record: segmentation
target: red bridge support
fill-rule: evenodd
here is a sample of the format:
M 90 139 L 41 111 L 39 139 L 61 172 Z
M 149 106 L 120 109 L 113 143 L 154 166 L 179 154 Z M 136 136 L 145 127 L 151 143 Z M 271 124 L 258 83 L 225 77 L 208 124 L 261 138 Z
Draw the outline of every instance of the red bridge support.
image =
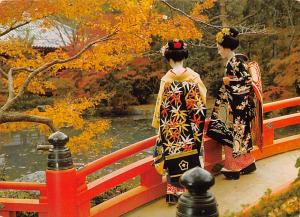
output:
M 73 169 L 64 170 L 60 171 L 56 171 L 46 170 L 46 178 L 48 193 L 47 191 L 48 197 L 49 217 L 77 217 L 76 196 L 76 171 L 73 167 Z

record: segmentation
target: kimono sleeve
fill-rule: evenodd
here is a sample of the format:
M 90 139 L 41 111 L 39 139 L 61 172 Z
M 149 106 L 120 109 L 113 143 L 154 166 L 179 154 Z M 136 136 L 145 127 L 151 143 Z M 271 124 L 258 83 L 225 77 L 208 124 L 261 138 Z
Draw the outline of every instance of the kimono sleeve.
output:
M 201 79 L 199 75 L 198 74 L 195 80 L 195 81 L 198 85 L 200 91 L 201 97 L 204 103 L 206 104 L 206 97 L 207 89 Z
M 227 75 L 230 79 L 229 85 L 226 85 L 226 90 L 227 88 L 230 92 L 237 93 L 241 91 L 245 91 L 246 89 L 250 88 L 251 84 L 251 79 L 252 79 L 248 71 L 248 69 L 247 64 L 242 61 L 238 60 L 234 61 L 227 65 L 226 69 Z
M 153 118 L 152 125 L 154 128 L 158 129 L 160 124 L 160 109 L 162 101 L 162 96 L 164 88 L 165 81 L 164 83 L 163 79 L 160 84 L 160 88 L 158 94 L 155 107 L 154 112 Z

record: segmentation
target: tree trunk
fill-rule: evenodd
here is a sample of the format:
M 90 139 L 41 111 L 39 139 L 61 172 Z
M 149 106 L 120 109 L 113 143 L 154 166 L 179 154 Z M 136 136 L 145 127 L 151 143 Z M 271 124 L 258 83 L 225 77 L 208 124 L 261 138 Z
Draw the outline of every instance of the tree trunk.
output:
M 251 42 L 248 42 L 248 50 L 247 55 L 250 60 L 251 58 Z
M 228 25 L 227 20 L 226 16 L 227 17 L 225 2 L 227 0 L 221 0 L 219 1 L 220 3 L 220 19 L 222 23 L 222 26 L 226 26 Z
M 55 128 L 52 120 L 48 118 L 40 116 L 30 115 L 20 113 L 16 112 L 2 112 L 4 113 L 0 113 L 0 124 L 12 122 L 28 122 L 45 124 L 46 125 L 54 132 L 56 131 L 56 128 Z

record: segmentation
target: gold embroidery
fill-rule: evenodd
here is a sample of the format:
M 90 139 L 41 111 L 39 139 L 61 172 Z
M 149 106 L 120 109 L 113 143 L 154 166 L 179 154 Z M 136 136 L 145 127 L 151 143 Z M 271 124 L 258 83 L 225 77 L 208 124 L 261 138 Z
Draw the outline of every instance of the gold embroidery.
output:
M 183 157 L 195 154 L 199 153 L 198 152 L 197 148 L 196 150 L 195 148 L 194 150 L 183 152 L 170 155 L 166 156 L 166 160 L 177 159 L 175 158 Z

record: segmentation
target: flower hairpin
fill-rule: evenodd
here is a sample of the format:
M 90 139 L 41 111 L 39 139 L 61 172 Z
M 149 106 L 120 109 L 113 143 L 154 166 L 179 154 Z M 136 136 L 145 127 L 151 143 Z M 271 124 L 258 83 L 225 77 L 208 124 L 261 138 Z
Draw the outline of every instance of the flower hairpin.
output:
M 184 48 L 182 49 L 187 49 L 187 45 L 188 47 L 187 43 L 183 43 L 179 41 L 181 40 L 177 39 L 174 39 L 173 42 L 173 48 L 175 49 L 179 49 Z M 169 48 L 168 42 L 166 45 L 162 46 L 161 50 L 160 48 L 160 52 L 164 57 L 165 55 L 166 50 L 170 49 Z
M 162 49 L 161 47 L 160 51 L 163 56 L 165 55 L 165 51 L 169 48 L 168 43 L 166 45 L 162 46 Z
M 173 47 L 176 49 L 180 49 L 182 45 L 182 44 L 178 39 L 174 39 L 173 42 Z
M 216 39 L 217 43 L 221 44 L 224 40 L 224 37 L 227 36 L 233 35 L 230 31 L 230 29 L 228 28 L 223 28 L 222 31 L 221 31 L 216 34 Z
M 181 43 L 179 39 L 174 39 L 173 41 L 173 45 L 175 49 L 180 49 L 181 48 L 186 49 L 187 47 L 187 43 L 182 42 Z
M 187 49 L 187 45 L 188 47 L 187 43 L 183 43 L 183 49 Z

